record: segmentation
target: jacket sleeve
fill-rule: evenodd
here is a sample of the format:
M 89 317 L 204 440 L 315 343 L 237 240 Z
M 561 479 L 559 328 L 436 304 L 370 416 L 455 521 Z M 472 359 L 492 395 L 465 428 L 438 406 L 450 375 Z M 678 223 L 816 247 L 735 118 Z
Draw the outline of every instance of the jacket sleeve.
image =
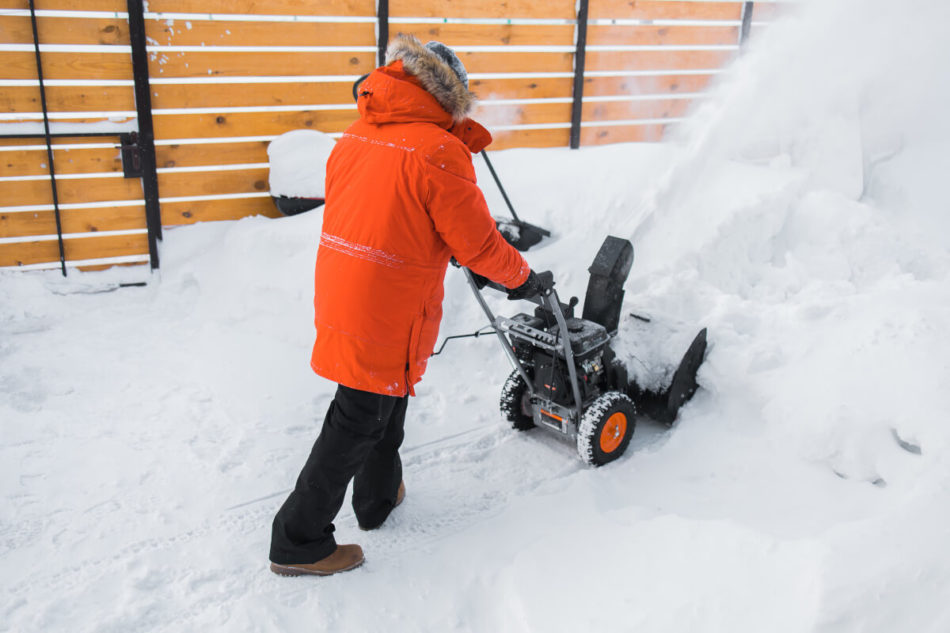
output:
M 481 191 L 477 185 L 470 155 L 460 142 L 446 144 L 426 160 L 426 172 L 428 188 L 427 209 L 436 229 L 457 261 L 477 273 L 509 288 L 519 287 L 527 278 L 531 269 L 517 250 L 506 241 L 497 229 Z

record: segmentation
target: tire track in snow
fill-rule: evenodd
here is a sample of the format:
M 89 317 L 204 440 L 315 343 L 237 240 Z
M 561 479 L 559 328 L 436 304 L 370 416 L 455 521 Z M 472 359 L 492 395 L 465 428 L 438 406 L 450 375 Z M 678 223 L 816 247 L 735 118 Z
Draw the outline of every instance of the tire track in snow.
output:
M 499 447 L 525 443 L 512 441 L 522 435 L 501 426 L 481 425 L 452 435 L 411 447 L 404 452 L 404 467 L 412 498 L 400 511 L 424 502 L 423 508 L 410 514 L 400 512 L 393 515 L 392 528 L 376 532 L 359 533 L 367 541 L 377 541 L 390 551 L 397 542 L 403 548 L 410 544 L 418 546 L 433 538 L 446 536 L 472 524 L 477 517 L 490 515 L 502 508 L 511 492 L 510 470 L 503 467 L 510 457 L 491 458 Z M 89 558 L 51 572 L 39 571 L 14 588 L 10 595 L 20 597 L 44 593 L 62 592 L 82 586 L 147 553 L 177 548 L 205 537 L 251 533 L 270 523 L 275 509 L 270 503 L 254 507 L 254 503 L 283 495 L 286 491 L 233 507 L 239 511 L 224 511 L 209 517 L 193 528 L 164 536 L 139 540 L 121 547 L 109 556 L 101 558 Z M 551 468 L 526 469 L 523 460 L 515 460 L 521 483 L 516 489 L 531 489 L 550 479 Z M 480 482 L 480 492 L 474 494 L 445 489 L 444 471 L 450 471 L 454 481 L 468 474 L 473 482 Z M 337 526 L 347 532 L 357 532 L 356 520 L 348 504 L 336 519 Z M 531 470 L 536 472 L 535 480 L 524 479 L 522 475 Z M 573 463 L 566 473 L 575 472 L 581 466 Z M 443 512 L 436 511 L 441 504 Z
M 239 512 L 226 510 L 208 517 L 195 527 L 173 534 L 139 540 L 121 547 L 109 556 L 100 558 L 87 558 L 51 572 L 43 570 L 34 573 L 11 590 L 9 596 L 13 598 L 24 598 L 32 595 L 55 594 L 92 584 L 96 580 L 151 552 L 180 549 L 186 544 L 210 536 L 217 538 L 251 533 L 270 523 L 275 509 L 271 503 L 252 508 L 256 502 L 283 495 L 286 491 L 234 506 Z M 486 453 L 499 443 L 504 443 L 508 434 L 495 427 L 483 425 L 412 447 L 405 451 L 405 466 L 408 477 L 413 480 L 425 480 L 427 470 L 439 464 L 452 464 L 456 471 L 467 471 L 484 464 Z M 474 512 L 462 509 L 433 524 L 447 528 L 461 524 L 469 524 L 469 517 L 483 513 L 486 504 L 480 503 Z M 337 524 L 348 529 L 357 527 L 352 511 L 346 508 L 337 519 Z M 431 528 L 418 533 L 419 538 L 430 533 Z M 413 496 L 423 496 L 420 489 Z M 262 552 L 262 559 L 266 557 L 266 552 Z M 477 434 L 474 441 L 470 437 Z
M 587 469 L 576 457 L 573 444 L 540 429 L 518 433 L 501 423 L 488 423 L 407 448 L 402 454 L 408 490 L 406 501 L 378 531 L 360 532 L 348 501 L 336 521 L 340 542 L 355 540 L 362 544 L 370 562 L 391 561 L 426 550 L 503 512 L 513 499 L 528 495 Z M 287 494 L 282 492 L 239 504 L 208 516 L 193 528 L 159 537 L 136 540 L 104 558 L 90 558 L 54 571 L 38 571 L 7 593 L 6 622 L 40 595 L 46 604 L 28 609 L 33 613 L 53 610 L 64 595 L 82 600 L 82 591 L 113 575 L 123 576 L 139 560 L 157 552 L 174 552 L 157 572 L 162 592 L 185 586 L 190 589 L 182 595 L 165 596 L 160 607 L 155 606 L 155 591 L 139 581 L 133 585 L 133 601 L 126 609 L 147 605 L 151 628 L 181 629 L 188 622 L 196 623 L 235 604 L 247 596 L 275 590 L 289 600 L 297 591 L 288 594 L 285 586 L 275 584 L 266 572 L 266 542 L 260 552 L 260 559 L 238 556 L 215 568 L 187 565 L 189 544 L 206 539 L 233 541 L 239 545 L 256 547 L 246 537 L 268 527 L 277 504 L 262 502 Z M 638 442 L 640 449 L 654 444 L 660 433 L 655 431 Z M 313 588 L 310 584 L 299 588 L 300 597 L 308 595 Z M 633 444 L 625 460 L 637 449 Z

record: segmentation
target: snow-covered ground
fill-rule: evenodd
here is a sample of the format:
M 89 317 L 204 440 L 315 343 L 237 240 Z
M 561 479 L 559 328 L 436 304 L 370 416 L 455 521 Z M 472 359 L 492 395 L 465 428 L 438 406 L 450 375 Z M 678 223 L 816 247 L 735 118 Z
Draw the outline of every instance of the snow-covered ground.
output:
M 710 328 L 710 350 L 699 375 L 702 388 L 671 429 L 643 419 L 627 455 L 602 469 L 585 468 L 571 445 L 541 431 L 515 433 L 499 417 L 496 400 L 509 368 L 495 339 L 454 341 L 433 361 L 410 406 L 404 455 L 408 496 L 380 531 L 362 533 L 346 505 L 337 523 L 339 541 L 362 543 L 368 560 L 361 569 L 327 579 L 285 579 L 266 571 L 270 523 L 317 434 L 334 386 L 310 373 L 312 267 L 322 219 L 319 210 L 296 217 L 198 225 L 166 231 L 160 272 L 144 286 L 106 291 L 119 281 L 142 280 L 141 270 L 82 274 L 0 273 L 0 631 L 580 631 L 877 632 L 950 630 L 950 278 L 948 74 L 950 10 L 942 2 L 844 1 L 804 6 L 800 16 L 774 26 L 721 83 L 675 144 L 496 152 L 492 158 L 521 216 L 557 234 L 528 256 L 533 268 L 554 270 L 562 296 L 583 295 L 589 263 L 606 233 L 631 237 L 637 252 L 624 307 Z M 484 319 L 457 270 L 447 276 L 443 335 L 474 331 Z M 479 162 L 479 176 L 493 209 L 503 216 L 504 205 Z M 516 307 L 496 295 L 491 306 L 505 315 Z

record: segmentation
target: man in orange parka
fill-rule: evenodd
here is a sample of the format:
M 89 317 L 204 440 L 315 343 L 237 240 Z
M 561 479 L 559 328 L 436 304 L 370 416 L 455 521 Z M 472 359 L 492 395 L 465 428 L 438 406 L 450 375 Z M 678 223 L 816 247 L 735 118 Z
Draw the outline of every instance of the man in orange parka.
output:
M 524 259 L 498 232 L 475 178 L 472 156 L 491 142 L 490 133 L 467 116 L 475 103 L 463 64 L 449 48 L 438 42 L 421 43 L 412 36 L 398 35 L 388 47 L 386 63 L 360 84 L 357 101 L 360 117 L 340 138 L 327 163 L 326 204 L 315 274 L 315 312 L 316 336 L 311 363 L 314 372 L 339 384 L 314 447 L 292 492 L 274 518 L 270 556 L 272 571 L 286 575 L 325 575 L 354 568 L 364 561 L 359 545 L 336 545 L 332 522 L 342 505 L 347 484 L 354 478 L 353 507 L 361 529 L 378 528 L 405 496 L 399 453 L 408 398 L 423 374 L 437 338 L 442 313 L 443 281 L 450 258 L 509 289 L 510 298 L 526 298 L 539 293 L 537 278 Z

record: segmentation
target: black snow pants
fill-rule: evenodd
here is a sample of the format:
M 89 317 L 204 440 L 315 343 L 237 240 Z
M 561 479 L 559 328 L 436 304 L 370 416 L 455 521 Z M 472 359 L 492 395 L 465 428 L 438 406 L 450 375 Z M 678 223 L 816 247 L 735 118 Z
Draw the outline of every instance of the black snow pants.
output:
M 292 491 L 273 520 L 270 561 L 280 564 L 314 563 L 331 554 L 336 548 L 333 520 L 342 506 L 347 486 L 354 478 L 353 507 L 360 526 L 369 529 L 379 527 L 393 509 L 402 476 L 402 468 L 398 450 L 404 438 L 404 425 L 408 396 L 395 397 L 357 390 L 340 385 L 327 412 L 322 429 Z

